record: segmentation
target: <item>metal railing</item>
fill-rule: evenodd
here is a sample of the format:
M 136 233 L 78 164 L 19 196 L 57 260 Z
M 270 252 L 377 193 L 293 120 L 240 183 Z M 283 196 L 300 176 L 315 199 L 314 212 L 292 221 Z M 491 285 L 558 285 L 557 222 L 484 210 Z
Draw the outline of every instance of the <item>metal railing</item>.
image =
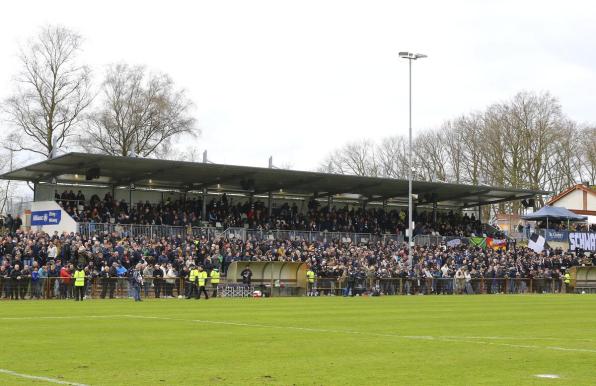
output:
M 114 224 L 108 223 L 78 223 L 78 233 L 85 237 L 91 237 L 106 233 L 110 234 L 115 232 L 120 235 L 135 237 L 148 237 L 152 239 L 166 237 L 179 237 L 186 238 L 187 236 L 212 238 L 225 237 L 229 239 L 252 240 L 262 241 L 269 240 L 301 240 L 309 242 L 317 241 L 322 242 L 333 240 L 339 240 L 343 242 L 365 243 L 374 242 L 404 242 L 403 235 L 387 234 L 378 234 L 343 232 L 309 231 L 275 230 L 253 230 L 237 227 L 224 230 L 211 227 L 191 227 L 160 225 Z
M 405 278 L 382 278 L 370 277 L 353 279 L 343 278 L 317 278 L 314 284 L 314 291 L 318 295 L 352 296 L 357 295 L 427 295 L 435 294 L 454 295 L 489 294 L 541 294 L 576 293 L 582 292 L 566 284 L 562 279 L 544 278 L 481 278 L 468 280 L 452 278 L 427 278 L 423 277 Z
M 120 235 L 136 238 L 147 237 L 153 239 L 157 239 L 165 237 L 179 237 L 184 238 L 191 236 L 196 238 L 205 237 L 211 239 L 221 235 L 223 231 L 210 227 L 188 227 L 180 226 L 158 225 L 119 224 L 101 223 L 78 223 L 78 233 L 88 238 L 102 234 L 106 234 L 116 233 Z
M 297 240 L 311 242 L 324 242 L 334 240 L 338 240 L 341 242 L 366 243 L 386 242 L 404 242 L 403 236 L 392 234 L 375 234 L 363 233 L 341 232 L 311 231 L 275 230 L 246 230 L 246 238 L 259 241 L 270 240 Z
M 413 239 L 415 245 L 420 246 L 428 247 L 434 245 L 438 245 L 445 241 L 445 237 L 441 236 L 431 235 L 416 235 Z
M 584 288 L 575 288 L 560 279 L 546 278 L 480 278 L 468 280 L 453 278 L 427 278 L 423 277 L 405 278 L 387 278 L 365 277 L 353 278 L 339 277 L 317 277 L 314 283 L 307 283 L 307 287 L 293 286 L 273 286 L 264 281 L 257 281 L 243 287 L 260 291 L 267 296 L 290 296 L 313 295 L 321 296 L 390 295 L 458 295 L 489 294 L 556 294 L 589 292 Z M 74 281 L 56 277 L 50 277 L 33 281 L 29 278 L 24 278 L 17 283 L 0 277 L 0 299 L 74 299 L 75 294 Z M 98 299 L 133 298 L 133 287 L 127 277 L 115 277 L 107 279 L 95 276 L 86 280 L 84 291 L 85 297 Z M 192 285 L 182 278 L 149 278 L 145 279 L 140 291 L 143 298 L 170 298 L 189 297 L 197 292 L 191 293 Z M 209 279 L 204 286 L 210 297 L 217 296 L 246 296 L 246 292 L 242 295 L 225 294 L 228 289 L 242 287 L 238 280 L 228 280 L 221 278 L 219 284 L 212 284 Z M 596 293 L 596 281 L 592 281 L 590 291 Z

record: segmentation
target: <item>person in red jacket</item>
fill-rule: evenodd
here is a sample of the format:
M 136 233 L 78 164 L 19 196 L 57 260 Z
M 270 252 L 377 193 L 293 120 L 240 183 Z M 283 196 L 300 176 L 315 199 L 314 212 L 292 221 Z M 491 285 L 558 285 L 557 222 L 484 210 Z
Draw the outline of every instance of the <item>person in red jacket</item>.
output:
M 65 266 L 61 268 L 60 273 L 60 298 L 65 299 L 71 295 L 69 289 L 71 287 L 72 275 L 71 266 Z

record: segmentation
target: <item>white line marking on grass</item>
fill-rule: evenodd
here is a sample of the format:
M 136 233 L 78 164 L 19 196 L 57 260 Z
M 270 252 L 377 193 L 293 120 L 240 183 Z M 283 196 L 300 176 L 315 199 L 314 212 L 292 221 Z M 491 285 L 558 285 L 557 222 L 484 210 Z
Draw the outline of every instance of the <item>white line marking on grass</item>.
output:
M 555 374 L 536 374 L 535 377 L 540 378 L 544 378 L 555 379 L 560 378 L 560 376 Z
M 71 316 L 41 316 L 19 317 L 0 317 L 0 320 L 27 320 L 50 319 L 74 319 L 95 318 L 122 318 L 131 317 L 128 315 L 87 315 L 89 316 L 81 315 L 73 315 Z
M 5 369 L 0 369 L 0 373 L 2 373 L 14 376 L 28 379 L 37 380 L 43 381 L 51 383 L 67 385 L 78 386 L 87 386 L 87 385 L 79 383 L 64 381 L 58 379 L 41 376 L 37 376 L 26 374 L 20 373 L 13 371 Z
M 564 341 L 568 341 L 572 340 L 575 341 L 590 342 L 594 342 L 594 339 L 584 338 L 578 338 L 556 337 L 558 338 L 550 337 L 531 337 L 521 336 L 517 337 L 509 336 L 510 337 L 502 336 L 443 336 L 441 337 L 448 338 L 476 339 L 497 340 L 517 340 L 521 339 L 528 340 L 541 340 Z
M 131 315 L 121 315 L 127 317 L 141 319 L 180 321 L 208 324 L 227 325 L 245 327 L 296 330 L 300 331 L 317 332 L 345 334 L 353 334 L 382 337 L 391 337 L 403 339 L 424 340 L 429 340 L 445 342 L 464 343 L 487 345 L 493 345 L 507 347 L 547 350 L 595 353 L 594 349 L 569 348 L 554 346 L 544 346 L 517 344 L 513 344 L 475 340 L 468 340 L 464 337 L 423 336 L 416 336 L 368 332 L 364 332 L 349 330 L 342 330 L 287 326 L 280 326 L 260 324 L 245 323 L 241 322 L 217 321 L 197 319 L 174 318 L 153 316 Z

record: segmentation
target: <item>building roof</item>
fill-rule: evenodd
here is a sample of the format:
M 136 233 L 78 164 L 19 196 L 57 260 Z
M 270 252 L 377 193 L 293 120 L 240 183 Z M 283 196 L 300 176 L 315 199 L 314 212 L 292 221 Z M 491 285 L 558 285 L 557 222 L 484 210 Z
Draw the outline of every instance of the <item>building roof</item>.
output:
M 575 191 L 580 190 L 596 196 L 596 191 L 593 189 L 583 184 L 578 184 L 573 186 L 572 186 L 551 198 L 547 203 L 547 205 L 551 205 L 566 196 Z
M 288 195 L 313 195 L 317 197 L 332 196 L 349 193 L 359 195 L 370 201 L 381 201 L 385 200 L 398 201 L 407 199 L 408 181 L 396 179 L 320 173 L 314 172 L 206 163 L 202 163 L 81 153 L 69 153 L 64 155 L 37 163 L 0 175 L 0 179 L 28 181 L 42 183 L 88 184 L 114 186 L 128 186 L 132 184 L 140 188 L 167 189 L 185 191 L 199 191 L 206 189 L 250 194 L 281 193 Z M 419 195 L 415 203 L 421 205 L 433 203 L 458 207 L 467 207 L 530 198 L 550 193 L 545 191 L 435 182 L 413 181 L 413 194 Z M 98 168 L 99 178 L 88 180 L 84 177 L 94 168 Z
M 531 213 L 521 217 L 523 219 L 533 221 L 557 220 L 582 221 L 586 221 L 588 217 L 579 215 L 565 208 L 559 207 L 549 206 L 545 206 L 536 212 Z

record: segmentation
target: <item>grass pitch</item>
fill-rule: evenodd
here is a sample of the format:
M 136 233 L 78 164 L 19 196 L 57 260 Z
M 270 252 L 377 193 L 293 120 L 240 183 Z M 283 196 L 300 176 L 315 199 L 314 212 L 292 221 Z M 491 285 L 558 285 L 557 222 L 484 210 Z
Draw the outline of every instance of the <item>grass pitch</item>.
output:
M 337 385 L 445 385 L 522 385 L 596 385 L 596 295 L 512 296 L 457 296 L 273 298 L 269 299 L 149 300 L 136 304 L 131 300 L 47 301 L 0 302 L 2 332 L 0 358 L 0 385 L 53 384 L 47 380 L 26 378 L 22 375 L 50 378 L 55 381 L 89 385 Z M 551 379 L 536 378 L 537 374 L 552 374 L 561 378 Z

